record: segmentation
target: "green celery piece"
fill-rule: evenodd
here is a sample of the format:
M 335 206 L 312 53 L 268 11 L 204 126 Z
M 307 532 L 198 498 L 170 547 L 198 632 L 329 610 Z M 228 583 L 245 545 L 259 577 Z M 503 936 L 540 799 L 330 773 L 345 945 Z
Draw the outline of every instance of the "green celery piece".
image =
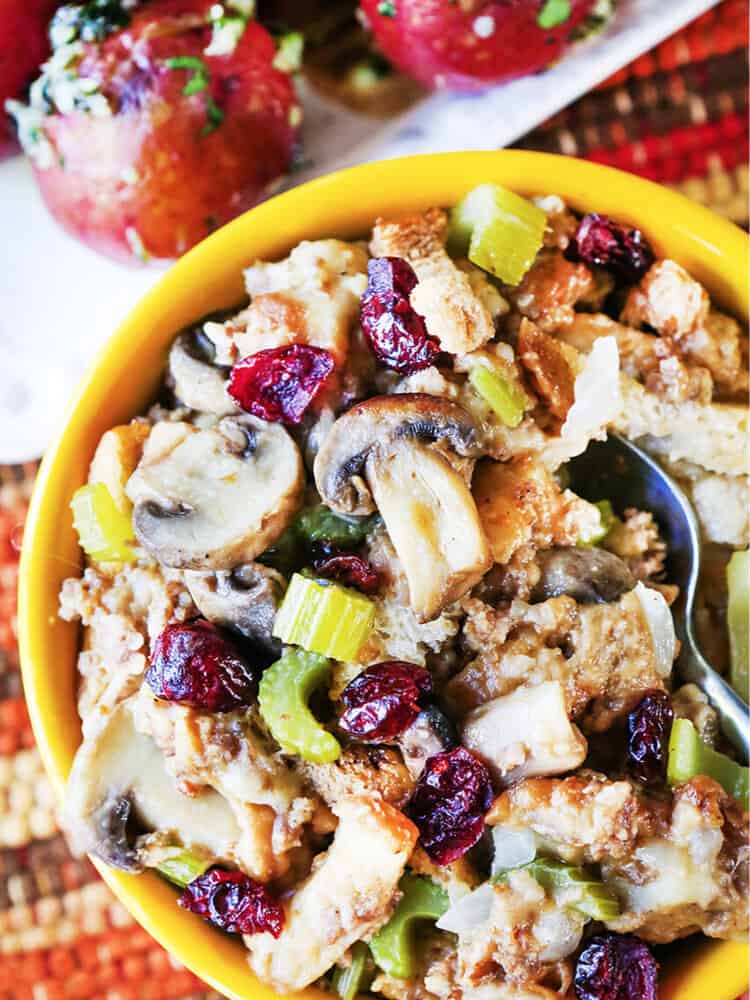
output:
M 132 562 L 136 557 L 129 543 L 135 539 L 131 519 L 118 508 L 105 484 L 101 483 L 94 483 L 80 487 L 74 494 L 70 504 L 80 544 L 87 555 L 99 562 Z
M 673 723 L 669 742 L 667 776 L 667 781 L 671 788 L 684 784 L 692 778 L 699 775 L 705 775 L 714 779 L 746 809 L 750 798 L 750 768 L 741 765 L 727 756 L 715 750 L 702 741 L 690 720 L 678 718 Z
M 410 979 L 415 973 L 416 950 L 412 937 L 413 924 L 419 920 L 438 920 L 449 908 L 449 899 L 446 892 L 429 878 L 406 873 L 401 879 L 400 886 L 403 895 L 390 919 L 370 941 L 370 948 L 374 961 L 384 972 L 397 978 Z
M 510 871 L 527 871 L 548 892 L 555 895 L 561 894 L 560 904 L 574 909 L 595 920 L 606 921 L 616 918 L 621 912 L 619 902 L 601 880 L 594 877 L 581 867 L 571 865 L 552 858 L 540 857 L 514 869 L 509 869 L 499 873 L 493 879 L 494 883 L 505 881 Z
M 580 538 L 577 544 L 580 547 L 593 547 L 599 545 L 609 534 L 618 519 L 614 512 L 611 502 L 605 499 L 594 504 L 599 509 L 601 517 L 599 528 L 595 530 L 590 534 Z
M 288 577 L 301 563 L 304 559 L 303 546 L 296 526 L 293 522 L 281 535 L 274 544 L 262 553 L 258 558 L 259 562 L 277 570 Z
M 300 513 L 296 519 L 295 526 L 300 535 L 309 543 L 326 543 L 339 548 L 352 548 L 362 543 L 373 528 L 377 517 L 344 518 L 334 513 L 329 507 L 321 503 Z
M 525 394 L 499 371 L 492 369 L 485 365 L 476 365 L 471 370 L 469 376 L 470 383 L 477 392 L 488 404 L 506 426 L 515 427 L 522 421 L 527 402 Z
M 542 246 L 547 214 L 532 202 L 498 185 L 484 184 L 470 191 L 451 213 L 451 228 L 448 247 L 450 252 L 456 256 L 468 255 L 470 261 L 495 276 L 508 285 L 517 285 L 529 269 Z
M 728 603 L 727 615 L 730 647 L 730 684 L 744 700 L 748 701 L 749 690 L 750 660 L 749 638 L 750 616 L 750 550 L 734 552 L 727 567 Z
M 544 5 L 537 18 L 537 24 L 543 29 L 548 30 L 559 26 L 567 21 L 571 15 L 571 9 L 570 0 L 546 0 Z
M 356 657 L 373 624 L 375 607 L 372 601 L 356 591 L 332 582 L 313 579 L 294 573 L 275 620 L 273 635 L 286 644 L 300 646 L 306 650 L 346 662 L 356 662 Z
M 308 707 L 308 701 L 314 690 L 329 680 L 331 664 L 325 657 L 299 649 L 287 649 L 279 660 L 266 669 L 259 684 L 258 703 L 262 717 L 274 737 L 285 751 L 316 763 L 330 763 L 339 757 L 341 749 L 337 739 L 319 723 Z
M 211 861 L 198 856 L 186 850 L 175 854 L 171 857 L 165 859 L 156 866 L 157 871 L 178 887 L 184 888 L 197 877 L 205 873 L 212 865 Z
M 368 988 L 371 977 L 368 967 L 368 960 L 369 954 L 368 947 L 364 942 L 360 941 L 353 945 L 351 952 L 351 964 L 347 967 L 338 967 L 334 973 L 332 983 L 335 993 L 344 1000 L 353 1000 Z

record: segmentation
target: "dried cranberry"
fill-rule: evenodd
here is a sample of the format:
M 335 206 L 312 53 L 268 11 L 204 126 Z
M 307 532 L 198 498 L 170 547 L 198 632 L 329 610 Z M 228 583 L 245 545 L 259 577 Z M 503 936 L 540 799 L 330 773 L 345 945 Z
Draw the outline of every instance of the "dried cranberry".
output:
M 197 620 L 189 623 L 168 625 L 153 644 L 146 680 L 154 694 L 159 698 L 214 712 L 229 711 L 251 703 L 257 691 L 257 679 L 253 669 L 236 647 L 220 630 L 206 620 Z
M 410 374 L 433 365 L 440 353 L 439 343 L 428 334 L 425 321 L 411 306 L 409 296 L 417 283 L 417 277 L 409 263 L 401 258 L 385 257 L 370 260 L 368 266 L 368 286 L 361 303 L 361 325 L 375 355 L 382 364 L 402 374 Z
M 606 932 L 592 937 L 578 958 L 575 975 L 575 992 L 578 1000 L 657 1000 L 658 965 L 646 943 L 637 937 Z
M 407 810 L 408 814 L 420 830 L 419 842 L 433 861 L 440 865 L 449 864 L 463 855 L 480 839 L 484 829 L 484 817 L 491 805 L 493 796 L 490 777 L 486 767 L 463 746 L 435 755 L 427 761 Z
M 674 715 L 669 696 L 665 691 L 653 690 L 646 693 L 634 710 L 630 712 L 627 719 L 628 739 L 628 769 L 635 779 L 646 785 L 661 784 L 664 780 L 666 771 L 668 742 Z
M 651 247 L 641 231 L 623 226 L 613 221 L 607 216 L 595 213 L 584 216 L 566 252 L 568 259 L 602 267 L 610 271 L 627 283 L 635 283 L 643 276 L 653 263 L 655 258 Z
M 313 563 L 314 570 L 320 575 L 327 578 L 336 580 L 347 586 L 355 588 L 366 594 L 372 594 L 377 590 L 379 583 L 378 575 L 369 562 L 356 554 L 344 552 L 333 552 L 315 559 Z
M 284 927 L 285 914 L 282 906 L 270 893 L 265 886 L 238 871 L 231 872 L 214 868 L 190 882 L 177 901 L 181 907 L 204 918 L 228 933 L 249 934 L 267 932 L 277 939 Z
M 329 352 L 320 348 L 297 344 L 284 347 L 262 350 L 239 361 L 232 369 L 228 389 L 230 395 L 244 410 L 261 419 L 289 424 L 298 424 L 323 384 L 334 369 L 334 360 Z
M 346 734 L 367 742 L 380 742 L 392 740 L 402 733 L 416 718 L 420 711 L 420 700 L 432 691 L 432 680 L 430 674 L 422 667 L 402 661 L 387 661 L 370 666 L 357 676 L 342 692 L 341 699 L 345 709 L 339 720 L 339 726 Z

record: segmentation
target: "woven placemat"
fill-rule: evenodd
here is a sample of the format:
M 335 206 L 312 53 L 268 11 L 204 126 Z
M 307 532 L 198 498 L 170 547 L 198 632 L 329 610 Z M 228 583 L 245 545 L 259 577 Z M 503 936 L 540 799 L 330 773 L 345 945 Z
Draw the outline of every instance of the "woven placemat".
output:
M 132 919 L 101 882 L 88 861 L 71 858 L 57 824 L 53 797 L 34 744 L 21 687 L 15 633 L 17 566 L 23 523 L 37 466 L 0 467 L 0 1000 L 99 1000 L 202 1000 L 219 997 L 168 956 Z M 747 82 L 748 0 L 727 0 L 517 143 L 518 147 L 560 152 L 618 166 L 672 186 L 745 226 L 748 221 L 748 91 Z

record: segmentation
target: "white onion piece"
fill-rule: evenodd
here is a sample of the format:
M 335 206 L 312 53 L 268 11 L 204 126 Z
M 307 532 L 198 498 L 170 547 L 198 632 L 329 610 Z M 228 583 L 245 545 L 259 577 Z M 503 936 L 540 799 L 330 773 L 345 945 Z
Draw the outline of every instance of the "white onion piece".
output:
M 676 636 L 671 611 L 664 597 L 659 591 L 647 587 L 639 581 L 633 592 L 638 597 L 652 637 L 657 671 L 660 677 L 665 678 L 670 675 L 676 654 Z
M 490 882 L 486 882 L 451 906 L 437 922 L 436 926 L 440 929 L 460 935 L 470 932 L 488 920 L 491 912 L 494 892 Z
M 505 870 L 518 867 L 534 860 L 536 853 L 536 839 L 534 833 L 527 829 L 513 829 L 495 826 L 492 832 L 494 844 L 494 852 L 491 873 L 494 876 Z
M 562 438 L 581 438 L 587 442 L 618 416 L 622 407 L 622 400 L 619 381 L 619 351 L 614 337 L 608 336 L 597 339 L 575 381 L 574 390 L 574 401 L 561 430 Z
M 580 943 L 586 919 L 584 915 L 565 907 L 558 909 L 549 909 L 542 912 L 534 923 L 533 933 L 540 946 L 539 959 L 544 962 L 558 962 L 574 952 Z

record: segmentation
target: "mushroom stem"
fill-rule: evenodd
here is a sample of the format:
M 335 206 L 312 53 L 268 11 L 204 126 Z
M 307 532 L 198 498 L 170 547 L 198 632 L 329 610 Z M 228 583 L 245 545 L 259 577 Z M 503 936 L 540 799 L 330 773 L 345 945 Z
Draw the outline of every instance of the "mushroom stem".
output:
M 418 618 L 423 622 L 435 618 L 442 608 L 461 597 L 477 583 L 489 568 L 492 561 L 487 541 L 481 527 L 473 498 L 463 478 L 438 452 L 410 441 L 393 441 L 387 452 L 373 452 L 366 465 L 366 479 L 404 569 L 409 587 L 410 602 Z

